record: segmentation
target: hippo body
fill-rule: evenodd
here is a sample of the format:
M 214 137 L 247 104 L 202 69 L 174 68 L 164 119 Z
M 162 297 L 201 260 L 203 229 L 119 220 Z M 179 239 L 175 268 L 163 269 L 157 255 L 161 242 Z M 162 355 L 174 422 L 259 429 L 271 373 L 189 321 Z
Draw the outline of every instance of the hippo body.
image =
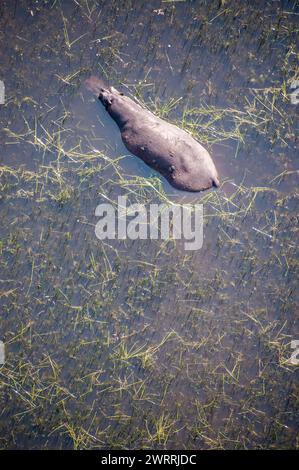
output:
M 103 87 L 103 82 L 95 77 L 91 77 L 86 82 L 87 87 L 96 94 L 110 115 L 115 121 L 120 129 L 122 140 L 129 151 L 140 158 L 149 166 L 163 175 L 171 185 L 178 189 L 188 191 L 201 191 L 219 185 L 219 181 L 217 171 L 210 155 L 190 134 L 174 125 L 169 123 L 155 115 L 118 91 L 114 87 L 109 88 Z

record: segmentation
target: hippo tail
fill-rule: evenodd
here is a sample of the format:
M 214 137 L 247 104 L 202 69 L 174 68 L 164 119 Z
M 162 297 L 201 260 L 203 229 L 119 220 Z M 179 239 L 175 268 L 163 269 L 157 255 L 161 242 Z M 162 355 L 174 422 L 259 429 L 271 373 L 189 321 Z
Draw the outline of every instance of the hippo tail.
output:
M 220 186 L 220 182 L 218 176 L 215 176 L 213 179 L 213 186 L 217 188 Z

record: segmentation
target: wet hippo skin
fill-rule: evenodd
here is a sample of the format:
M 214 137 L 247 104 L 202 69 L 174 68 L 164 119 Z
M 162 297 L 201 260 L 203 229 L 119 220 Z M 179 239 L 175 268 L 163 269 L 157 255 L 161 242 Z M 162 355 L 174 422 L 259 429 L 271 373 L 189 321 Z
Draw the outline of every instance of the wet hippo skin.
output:
M 120 129 L 123 142 L 129 151 L 140 158 L 148 165 L 163 175 L 171 185 L 178 189 L 188 191 L 200 191 L 219 186 L 218 174 L 212 159 L 207 150 L 194 139 L 190 134 L 174 125 L 169 123 L 158 117 L 112 87 L 108 88 L 96 77 L 90 77 L 85 83 L 89 90 L 96 94 L 110 115 L 115 121 Z

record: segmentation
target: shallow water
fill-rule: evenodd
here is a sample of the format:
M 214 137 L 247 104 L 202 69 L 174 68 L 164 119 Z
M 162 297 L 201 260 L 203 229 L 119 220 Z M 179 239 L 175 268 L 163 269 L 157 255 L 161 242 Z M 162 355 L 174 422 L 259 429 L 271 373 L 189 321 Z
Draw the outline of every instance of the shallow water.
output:
M 262 2 L 176 1 L 35 1 L 1 1 L 0 12 L 0 77 L 6 84 L 6 104 L 1 106 L 1 308 L 0 339 L 5 342 L 6 362 L 0 369 L 0 448 L 164 448 L 168 449 L 295 448 L 298 444 L 298 367 L 290 362 L 292 340 L 299 339 L 297 281 L 298 158 L 296 152 L 298 125 L 298 105 L 290 103 L 291 83 L 298 75 L 296 52 L 299 11 L 295 2 Z M 176 190 L 126 150 L 113 121 L 84 87 L 84 79 L 92 73 L 146 104 L 151 110 L 191 131 L 211 152 L 223 183 L 220 189 L 200 194 L 190 194 Z M 95 235 L 95 207 L 108 199 L 116 203 L 118 195 L 127 195 L 131 203 L 163 202 L 166 195 L 173 203 L 195 202 L 204 204 L 204 242 L 201 250 L 185 251 L 182 241 L 140 240 L 98 240 Z

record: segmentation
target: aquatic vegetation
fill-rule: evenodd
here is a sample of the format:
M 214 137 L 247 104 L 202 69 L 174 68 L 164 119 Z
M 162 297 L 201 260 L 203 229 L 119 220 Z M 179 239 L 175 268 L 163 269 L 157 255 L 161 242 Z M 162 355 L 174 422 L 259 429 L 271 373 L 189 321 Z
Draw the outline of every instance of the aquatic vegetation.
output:
M 65 2 L 46 2 L 32 6 L 33 17 L 25 1 L 18 2 L 14 18 L 12 4 L 4 0 L 0 23 L 6 35 L 7 48 L 0 55 L 8 99 L 0 108 L 2 152 L 0 170 L 1 199 L 0 284 L 0 339 L 5 342 L 6 360 L 0 367 L 0 448 L 123 448 L 186 449 L 298 448 L 298 366 L 290 361 L 292 340 L 297 339 L 298 219 L 298 171 L 295 164 L 296 126 L 296 107 L 290 103 L 290 84 L 298 75 L 295 40 L 298 29 L 293 12 L 266 1 L 263 22 L 256 6 L 241 2 L 161 2 L 159 15 L 149 3 L 137 6 L 132 2 L 69 1 Z M 217 191 L 188 195 L 171 190 L 159 176 L 128 155 L 112 125 L 80 84 L 90 72 L 99 74 L 111 84 L 124 89 L 152 111 L 186 129 L 207 145 L 219 164 L 223 182 Z M 130 203 L 204 204 L 204 245 L 200 251 L 186 252 L 180 240 L 98 240 L 94 235 L 96 206 L 102 202 L 117 204 L 118 195 L 127 196 Z

